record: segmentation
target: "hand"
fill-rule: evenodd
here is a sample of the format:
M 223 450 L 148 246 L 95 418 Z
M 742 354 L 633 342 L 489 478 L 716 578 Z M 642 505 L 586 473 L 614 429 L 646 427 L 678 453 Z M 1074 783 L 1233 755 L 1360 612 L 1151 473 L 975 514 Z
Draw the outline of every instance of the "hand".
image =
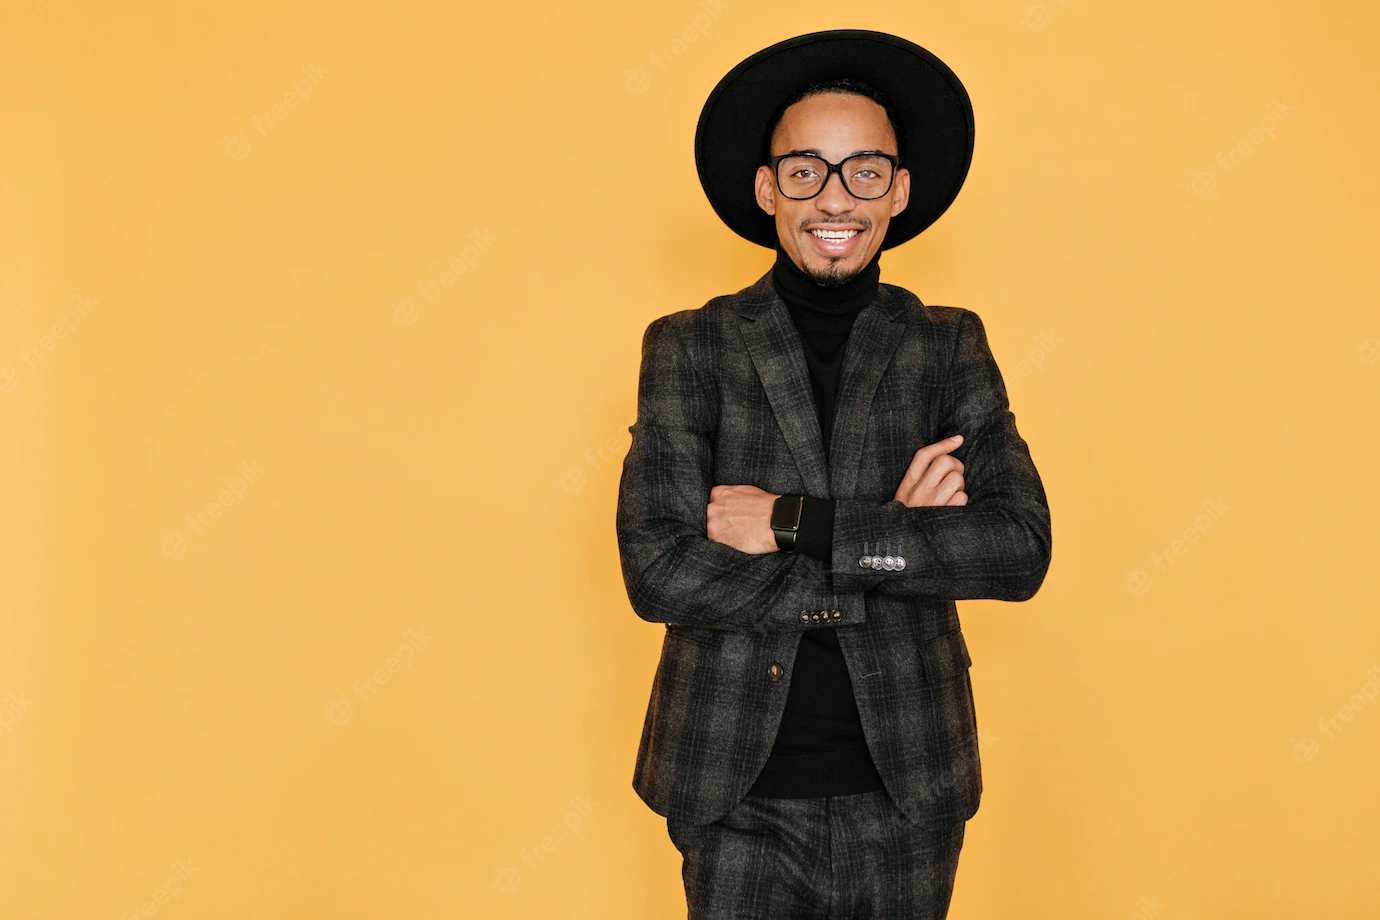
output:
M 723 543 L 743 552 L 758 554 L 779 551 L 770 522 L 773 505 L 779 494 L 770 493 L 751 485 L 716 485 L 711 488 L 709 504 L 707 508 L 707 536 L 712 541 Z
M 917 449 L 893 499 L 902 501 L 907 507 L 957 505 L 966 505 L 969 496 L 964 492 L 963 463 L 948 453 L 961 445 L 964 436 L 956 435 L 945 440 Z

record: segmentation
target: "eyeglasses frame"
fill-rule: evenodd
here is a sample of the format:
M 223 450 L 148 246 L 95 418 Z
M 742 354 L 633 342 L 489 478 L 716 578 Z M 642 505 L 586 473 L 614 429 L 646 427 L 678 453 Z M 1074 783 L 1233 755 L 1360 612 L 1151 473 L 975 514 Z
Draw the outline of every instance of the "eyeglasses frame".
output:
M 863 153 L 851 155 L 836 163 L 831 163 L 823 157 L 816 154 L 793 152 L 771 157 L 769 162 L 776 182 L 777 189 L 787 200 L 800 201 L 809 200 L 821 194 L 828 184 L 831 176 L 835 173 L 839 174 L 842 186 L 849 195 L 859 200 L 867 201 L 880 199 L 886 195 L 894 184 L 895 177 L 899 170 L 900 156 L 881 153 Z M 853 193 L 848 185 L 841 168 L 844 163 L 858 157 L 881 157 L 891 162 L 892 170 L 887 189 L 875 196 L 864 198 Z M 786 194 L 781 189 L 779 170 L 779 163 L 789 157 L 811 157 L 824 163 L 827 168 L 825 177 L 818 190 L 811 195 L 799 199 Z

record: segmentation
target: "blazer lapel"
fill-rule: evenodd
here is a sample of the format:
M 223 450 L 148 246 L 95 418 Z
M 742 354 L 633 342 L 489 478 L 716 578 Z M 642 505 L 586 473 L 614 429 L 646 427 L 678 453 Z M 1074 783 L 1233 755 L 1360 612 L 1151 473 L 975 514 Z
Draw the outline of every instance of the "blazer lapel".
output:
M 754 302 L 752 310 L 739 323 L 754 366 L 803 481 L 805 494 L 828 497 L 828 469 L 802 342 L 785 305 L 775 293 L 767 274 L 765 292 L 757 292 L 763 299 Z
M 853 498 L 862 458 L 863 443 L 878 384 L 902 337 L 905 325 L 900 316 L 900 304 L 893 293 L 882 286 L 875 300 L 858 313 L 845 344 L 840 375 L 836 391 L 829 457 L 829 468 L 832 490 L 831 498 Z
M 803 481 L 806 494 L 825 498 L 850 497 L 858 476 L 863 437 L 877 385 L 900 340 L 905 323 L 899 321 L 903 307 L 884 286 L 871 304 L 858 313 L 845 346 L 836 398 L 829 458 L 826 457 L 802 342 L 784 302 L 777 295 L 768 272 L 742 293 L 737 311 L 742 317 L 740 329 L 754 366 Z

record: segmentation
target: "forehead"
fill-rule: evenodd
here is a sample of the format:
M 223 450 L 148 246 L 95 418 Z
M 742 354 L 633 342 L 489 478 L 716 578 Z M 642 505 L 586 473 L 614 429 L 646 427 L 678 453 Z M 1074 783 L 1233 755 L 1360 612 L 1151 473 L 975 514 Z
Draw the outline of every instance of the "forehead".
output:
M 799 149 L 817 149 L 827 157 L 843 157 L 857 150 L 871 149 L 892 150 L 897 141 L 883 107 L 870 99 L 850 93 L 827 92 L 810 96 L 795 103 L 786 110 L 775 129 L 771 143 L 772 155 Z

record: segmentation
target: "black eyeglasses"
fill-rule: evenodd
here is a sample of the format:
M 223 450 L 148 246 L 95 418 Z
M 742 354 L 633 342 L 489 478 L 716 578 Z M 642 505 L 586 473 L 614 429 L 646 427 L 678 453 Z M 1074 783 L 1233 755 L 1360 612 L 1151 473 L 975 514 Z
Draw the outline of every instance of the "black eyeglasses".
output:
M 771 157 L 770 164 L 776 177 L 777 187 L 785 197 L 794 200 L 805 200 L 815 197 L 823 190 L 831 174 L 837 172 L 846 191 L 854 197 L 863 200 L 870 200 L 882 197 L 890 190 L 901 157 L 895 155 L 872 153 L 849 156 L 836 165 L 819 156 L 808 154 L 785 154 Z

